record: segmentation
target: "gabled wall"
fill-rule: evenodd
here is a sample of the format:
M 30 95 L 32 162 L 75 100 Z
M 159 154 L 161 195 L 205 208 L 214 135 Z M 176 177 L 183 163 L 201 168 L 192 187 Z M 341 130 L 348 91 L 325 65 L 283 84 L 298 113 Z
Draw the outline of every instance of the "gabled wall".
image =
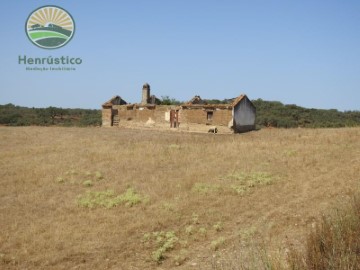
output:
M 234 124 L 233 128 L 235 133 L 238 133 L 250 131 L 255 129 L 255 125 L 256 109 L 255 107 L 249 99 L 245 96 L 234 106 L 233 111 L 233 116 Z

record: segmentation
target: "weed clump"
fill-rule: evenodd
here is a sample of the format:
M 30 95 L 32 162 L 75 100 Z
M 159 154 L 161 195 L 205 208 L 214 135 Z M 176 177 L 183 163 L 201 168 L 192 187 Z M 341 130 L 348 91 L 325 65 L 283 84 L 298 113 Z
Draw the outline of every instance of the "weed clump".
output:
M 209 184 L 203 183 L 195 183 L 192 189 L 193 192 L 196 192 L 202 194 L 206 194 L 219 191 L 220 189 L 220 185 Z
M 84 207 L 91 208 L 100 207 L 111 208 L 121 204 L 123 204 L 128 207 L 130 207 L 140 203 L 145 199 L 134 191 L 136 190 L 129 188 L 122 194 L 118 195 L 117 196 L 113 190 L 100 191 L 96 192 L 90 191 L 86 192 L 84 195 L 80 195 L 77 200 L 78 205 Z
M 274 178 L 271 174 L 264 172 L 242 173 L 244 172 L 234 172 L 225 176 L 224 180 L 230 181 L 232 184 L 230 185 L 230 189 L 238 194 L 242 195 L 251 189 L 260 186 L 269 185 L 273 183 L 275 179 Z
M 195 183 L 192 188 L 192 192 L 198 193 L 204 195 L 212 194 L 216 193 L 227 192 L 235 193 L 241 195 L 245 194 L 253 188 L 272 184 L 277 178 L 272 175 L 265 172 L 257 172 L 247 173 L 235 171 L 219 179 L 223 182 L 221 184 L 201 183 Z
M 223 237 L 219 237 L 219 238 L 211 242 L 211 248 L 215 251 L 217 251 L 225 242 L 225 238 Z
M 215 230 L 215 231 L 219 232 L 223 230 L 223 226 L 222 222 L 217 222 L 217 223 L 213 225 L 213 227 Z
M 60 183 L 81 184 L 86 187 L 88 187 L 93 186 L 95 182 L 105 179 L 100 171 L 93 172 L 89 171 L 82 172 L 74 170 L 70 170 L 65 172 L 62 176 L 57 177 L 56 182 Z
M 59 177 L 55 180 L 59 183 L 64 183 L 64 178 L 63 177 Z
M 183 249 L 181 250 L 180 250 L 179 254 L 177 254 L 174 258 L 174 262 L 176 266 L 179 266 L 183 264 L 187 259 L 188 254 L 187 250 Z
M 155 244 L 156 246 L 156 250 L 152 252 L 151 257 L 155 262 L 159 263 L 165 259 L 166 258 L 166 254 L 165 253 L 173 249 L 175 245 L 179 240 L 175 233 L 172 231 L 165 232 L 163 231 L 159 231 L 161 232 L 145 233 L 143 239 L 144 237 L 144 242 L 151 242 Z
M 104 178 L 101 172 L 97 171 L 96 170 L 94 177 L 95 175 L 96 180 L 102 180 Z
M 83 185 L 87 187 L 93 186 L 93 182 L 91 180 L 87 180 L 83 182 Z
M 207 232 L 207 229 L 203 227 L 202 227 L 200 228 L 199 228 L 198 232 L 201 234 L 199 235 L 206 236 Z
M 188 235 L 192 235 L 194 232 L 194 226 L 192 225 L 188 225 L 190 226 L 185 227 L 185 233 Z

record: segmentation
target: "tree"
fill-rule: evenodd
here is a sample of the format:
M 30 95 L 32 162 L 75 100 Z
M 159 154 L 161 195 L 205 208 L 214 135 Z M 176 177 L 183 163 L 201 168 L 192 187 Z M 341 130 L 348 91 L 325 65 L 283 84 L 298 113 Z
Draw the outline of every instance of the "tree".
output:
M 181 102 L 173 98 L 171 98 L 168 96 L 161 96 L 161 105 L 179 105 L 183 102 Z

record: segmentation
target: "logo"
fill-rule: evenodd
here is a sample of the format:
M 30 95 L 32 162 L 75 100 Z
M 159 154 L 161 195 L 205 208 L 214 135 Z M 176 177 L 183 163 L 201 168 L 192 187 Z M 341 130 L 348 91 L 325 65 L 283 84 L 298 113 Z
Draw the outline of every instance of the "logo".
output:
M 43 6 L 33 11 L 29 16 L 26 21 L 25 26 L 25 30 L 28 37 L 31 42 L 37 46 L 41 48 L 48 49 L 54 49 L 59 48 L 67 44 L 72 38 L 74 34 L 75 30 L 75 23 L 71 15 L 65 10 L 57 6 Z

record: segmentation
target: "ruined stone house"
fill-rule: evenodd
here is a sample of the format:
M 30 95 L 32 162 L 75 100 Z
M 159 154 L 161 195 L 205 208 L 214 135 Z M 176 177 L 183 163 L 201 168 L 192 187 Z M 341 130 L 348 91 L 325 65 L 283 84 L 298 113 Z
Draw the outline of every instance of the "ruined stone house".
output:
M 208 126 L 217 126 L 226 127 L 237 133 L 246 132 L 255 129 L 255 123 L 256 109 L 246 95 L 241 95 L 233 100 L 232 104 L 209 104 L 199 96 L 196 96 L 186 103 L 177 106 L 171 105 L 160 105 L 160 100 L 153 95 L 150 95 L 150 85 L 146 83 L 142 89 L 142 98 L 141 103 L 129 104 L 119 96 L 114 97 L 102 105 L 102 126 L 107 127 L 123 125 L 124 126 L 131 123 L 143 124 L 150 123 L 170 128 L 179 128 L 193 124 Z

